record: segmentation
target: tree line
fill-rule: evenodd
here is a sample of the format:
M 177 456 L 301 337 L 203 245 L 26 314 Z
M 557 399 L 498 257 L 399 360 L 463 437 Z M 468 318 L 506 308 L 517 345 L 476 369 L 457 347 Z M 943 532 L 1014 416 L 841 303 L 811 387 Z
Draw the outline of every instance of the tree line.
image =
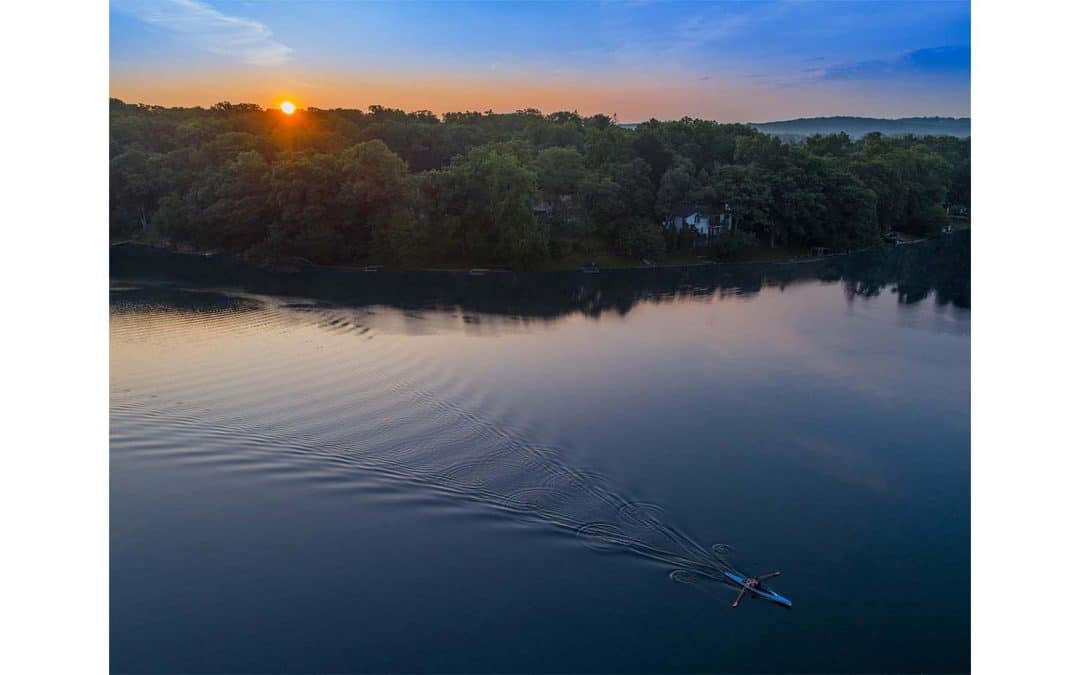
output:
M 887 137 L 872 133 L 855 142 L 844 134 L 810 137 L 799 143 L 784 142 L 746 126 L 686 118 L 667 122 L 651 120 L 628 130 L 606 115 L 582 116 L 574 112 L 448 113 L 443 116 L 372 106 L 366 111 L 306 109 L 289 116 L 251 104 L 220 103 L 208 108 L 166 108 L 110 100 L 110 227 L 112 238 L 136 238 L 246 254 L 261 259 L 300 258 L 324 264 L 461 265 L 507 265 L 527 267 L 603 253 L 655 259 L 699 244 L 691 234 L 665 225 L 681 207 L 693 204 L 718 213 L 728 204 L 734 212 L 734 232 L 711 242 L 714 256 L 730 255 L 747 246 L 858 248 L 878 241 L 885 230 L 934 233 L 947 221 L 945 205 L 970 205 L 970 140 L 950 137 Z

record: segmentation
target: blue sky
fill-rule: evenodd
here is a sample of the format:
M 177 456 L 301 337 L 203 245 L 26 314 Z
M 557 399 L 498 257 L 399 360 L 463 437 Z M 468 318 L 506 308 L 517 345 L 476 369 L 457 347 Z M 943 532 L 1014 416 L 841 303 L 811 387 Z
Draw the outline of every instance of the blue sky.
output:
M 127 100 L 174 105 L 207 105 L 222 99 L 271 105 L 284 96 L 315 107 L 365 107 L 371 104 L 431 110 L 542 108 L 617 113 L 622 120 L 692 116 L 732 121 L 761 121 L 813 115 L 968 115 L 970 104 L 970 8 L 968 2 L 547 2 L 525 3 L 285 1 L 225 2 L 214 0 L 113 0 L 110 13 L 112 93 Z

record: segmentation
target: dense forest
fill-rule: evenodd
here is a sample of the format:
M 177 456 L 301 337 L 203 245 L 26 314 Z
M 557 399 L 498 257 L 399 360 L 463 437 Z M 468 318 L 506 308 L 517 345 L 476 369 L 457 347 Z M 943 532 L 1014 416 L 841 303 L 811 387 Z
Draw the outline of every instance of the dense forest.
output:
M 660 260 L 667 254 L 692 251 L 725 258 L 753 246 L 856 248 L 876 243 L 887 230 L 935 234 L 947 221 L 946 206 L 970 204 L 970 140 L 944 136 L 894 138 L 872 133 L 856 141 L 843 134 L 810 137 L 797 143 L 784 142 L 747 126 L 685 118 L 667 122 L 651 120 L 626 130 L 604 115 L 584 117 L 572 112 L 448 113 L 442 116 L 371 106 L 368 111 L 307 109 L 291 115 L 250 104 L 220 103 L 209 108 L 169 108 L 112 101 L 110 107 L 110 236 L 240 253 L 258 260 L 302 259 L 324 264 L 457 265 L 506 265 L 525 268 L 605 254 Z M 709 239 L 707 248 L 687 229 L 670 226 L 672 216 L 690 204 L 714 213 L 731 208 L 733 231 Z

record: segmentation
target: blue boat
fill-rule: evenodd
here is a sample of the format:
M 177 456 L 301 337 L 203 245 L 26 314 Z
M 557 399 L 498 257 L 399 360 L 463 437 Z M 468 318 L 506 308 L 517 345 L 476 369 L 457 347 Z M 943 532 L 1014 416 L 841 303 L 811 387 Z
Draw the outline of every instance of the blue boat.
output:
M 755 577 L 747 577 L 734 572 L 724 571 L 725 576 L 741 588 L 732 606 L 736 608 L 745 594 L 749 594 L 751 598 L 759 598 L 767 600 L 787 608 L 792 608 L 792 602 L 788 599 L 764 585 L 763 580 L 780 575 L 779 571 Z

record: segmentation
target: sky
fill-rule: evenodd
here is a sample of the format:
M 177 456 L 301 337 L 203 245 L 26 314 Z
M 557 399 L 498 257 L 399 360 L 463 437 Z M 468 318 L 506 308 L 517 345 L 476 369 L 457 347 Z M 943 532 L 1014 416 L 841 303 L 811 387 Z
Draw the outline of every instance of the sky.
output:
M 220 0 L 112 0 L 110 7 L 110 95 L 127 101 L 173 106 L 208 106 L 219 101 L 275 106 L 287 98 L 301 107 L 366 109 L 369 105 L 433 111 L 540 109 L 546 113 L 563 110 L 614 115 L 622 122 L 693 117 L 729 122 L 758 122 L 825 115 L 904 116 L 968 116 L 970 111 L 970 4 L 966 1 L 672 2 L 643 0 L 574 2 L 366 2 L 339 0 L 224 1 Z

